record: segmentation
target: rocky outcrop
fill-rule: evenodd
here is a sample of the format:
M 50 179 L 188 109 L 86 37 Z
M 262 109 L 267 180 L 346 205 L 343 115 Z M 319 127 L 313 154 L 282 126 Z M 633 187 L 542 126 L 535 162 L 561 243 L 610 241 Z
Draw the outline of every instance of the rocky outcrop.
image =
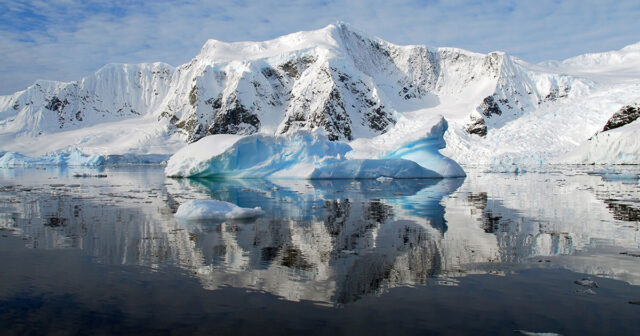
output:
M 482 114 L 487 117 L 490 117 L 494 115 L 502 115 L 502 112 L 499 106 L 496 102 L 493 96 L 487 96 L 480 105 L 479 108 Z
M 607 122 L 602 130 L 604 132 L 621 127 L 630 123 L 634 121 L 640 117 L 640 104 L 635 103 L 623 107 L 612 115 L 612 116 Z
M 483 117 L 481 116 L 472 114 L 470 117 L 470 121 L 465 125 L 465 131 L 470 134 L 475 134 L 484 137 L 487 135 L 487 127 Z

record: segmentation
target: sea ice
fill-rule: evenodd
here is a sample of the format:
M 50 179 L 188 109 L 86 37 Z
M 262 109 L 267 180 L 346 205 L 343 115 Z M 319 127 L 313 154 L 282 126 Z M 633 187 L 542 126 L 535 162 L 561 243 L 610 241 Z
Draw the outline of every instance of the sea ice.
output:
M 217 219 L 234 219 L 253 218 L 261 215 L 265 212 L 260 207 L 250 208 L 243 208 L 231 203 L 217 200 L 190 200 L 180 205 L 174 217 L 190 220 Z
M 588 278 L 582 278 L 584 279 L 576 280 L 574 282 L 575 284 L 586 287 L 597 288 L 599 287 L 597 283 L 594 281 Z

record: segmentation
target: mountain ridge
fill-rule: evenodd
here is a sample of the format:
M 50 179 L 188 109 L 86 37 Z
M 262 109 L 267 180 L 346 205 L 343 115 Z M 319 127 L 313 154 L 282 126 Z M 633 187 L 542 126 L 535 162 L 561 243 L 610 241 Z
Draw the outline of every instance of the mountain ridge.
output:
M 487 139 L 500 134 L 510 125 L 529 114 L 570 98 L 587 96 L 596 86 L 591 78 L 580 75 L 565 74 L 552 67 L 531 64 L 502 52 L 482 54 L 451 47 L 435 48 L 420 45 L 400 46 L 365 34 L 344 23 L 337 23 L 318 30 L 293 33 L 269 41 L 228 43 L 210 39 L 191 61 L 177 67 L 162 63 L 122 64 L 107 64 L 94 74 L 72 82 L 39 81 L 25 90 L 0 98 L 0 139 L 17 138 L 26 143 L 35 143 L 42 137 L 77 131 L 102 124 L 146 122 L 144 134 L 138 136 L 141 149 L 134 145 L 114 151 L 147 152 L 146 143 L 172 142 L 170 147 L 155 146 L 161 151 L 173 152 L 183 144 L 196 141 L 209 134 L 286 134 L 302 129 L 324 128 L 331 140 L 351 141 L 359 138 L 371 139 L 395 129 L 398 123 L 405 119 L 418 123 L 429 115 L 441 113 L 451 123 L 446 154 L 466 164 L 475 161 L 491 163 L 468 150 L 478 144 L 485 147 Z M 82 133 L 80 141 L 71 139 L 66 147 L 76 146 L 88 152 L 107 151 L 117 145 L 119 139 L 106 139 L 102 145 Z M 2 151 L 25 148 L 4 144 Z M 47 150 L 58 150 L 66 146 L 48 146 Z M 493 157 L 507 154 L 502 147 Z M 563 149 L 555 149 L 551 156 L 557 156 Z M 93 142 L 93 147 L 82 145 Z

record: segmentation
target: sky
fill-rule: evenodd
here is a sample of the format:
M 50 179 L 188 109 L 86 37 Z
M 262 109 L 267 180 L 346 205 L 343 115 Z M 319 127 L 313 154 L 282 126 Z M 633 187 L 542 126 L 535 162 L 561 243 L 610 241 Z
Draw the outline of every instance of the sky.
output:
M 637 24 L 640 13 L 640 0 L 491 0 L 448 1 L 428 0 L 276 0 L 248 1 L 161 0 L 145 1 L 123 0 L 57 0 L 35 1 L 1 0 L 0 5 L 0 94 L 9 94 L 27 87 L 37 79 L 68 81 L 75 80 L 94 72 L 107 63 L 165 62 L 175 66 L 185 63 L 195 56 L 208 38 L 226 41 L 261 41 L 302 30 L 314 30 L 339 21 L 347 22 L 354 28 L 396 44 L 420 44 L 432 47 L 456 47 L 483 53 L 500 50 L 533 63 L 549 60 L 559 60 L 585 53 L 615 50 L 640 41 L 640 30 Z

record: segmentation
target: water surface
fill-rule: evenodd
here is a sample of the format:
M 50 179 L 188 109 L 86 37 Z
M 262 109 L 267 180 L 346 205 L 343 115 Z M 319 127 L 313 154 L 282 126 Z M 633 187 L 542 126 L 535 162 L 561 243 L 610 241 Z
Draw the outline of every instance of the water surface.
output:
M 185 334 L 239 333 L 256 334 L 306 333 L 316 334 L 409 333 L 511 335 L 516 330 L 570 334 L 639 334 L 640 290 L 640 253 L 639 248 L 640 201 L 639 168 L 627 167 L 605 170 L 588 167 L 560 167 L 520 175 L 488 173 L 481 168 L 467 167 L 467 179 L 402 180 L 240 181 L 166 179 L 160 167 L 126 167 L 96 171 L 70 168 L 24 169 L 0 169 L 0 327 L 10 334 Z M 266 214 L 252 221 L 180 221 L 172 217 L 180 203 L 190 199 L 219 199 L 245 207 L 261 206 Z M 573 282 L 587 277 L 599 287 L 585 287 Z

